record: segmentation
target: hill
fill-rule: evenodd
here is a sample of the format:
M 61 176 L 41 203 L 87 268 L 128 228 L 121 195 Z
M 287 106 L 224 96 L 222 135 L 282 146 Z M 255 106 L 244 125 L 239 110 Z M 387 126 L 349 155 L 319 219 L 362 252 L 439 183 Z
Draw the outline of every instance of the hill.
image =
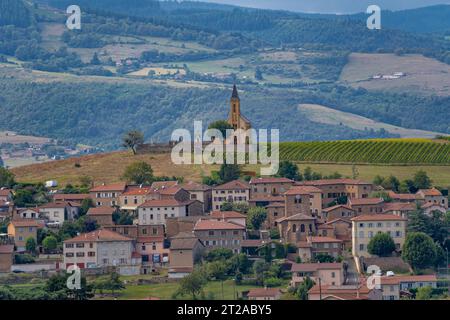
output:
M 420 139 L 398 139 L 400 140 L 358 141 L 302 143 L 298 142 L 281 144 L 281 158 L 286 159 L 301 160 L 297 163 L 302 171 L 308 165 L 315 171 L 327 176 L 337 172 L 346 177 L 352 177 L 355 164 L 347 164 L 342 162 L 368 162 L 356 165 L 360 178 L 371 182 L 376 175 L 387 176 L 394 175 L 401 179 L 410 179 L 417 170 L 425 170 L 437 186 L 450 186 L 450 142 L 424 140 Z M 210 174 L 211 170 L 217 170 L 219 166 L 203 165 L 174 165 L 171 161 L 169 153 L 142 154 L 134 156 L 128 151 L 105 153 L 13 168 L 12 172 L 16 175 L 16 179 L 21 182 L 40 182 L 50 180 L 56 180 L 62 185 L 69 183 L 76 185 L 80 183 L 81 176 L 89 176 L 96 184 L 116 182 L 120 181 L 126 166 L 137 161 L 145 161 L 151 165 L 156 175 L 163 176 L 176 176 L 183 177 L 187 180 L 201 181 L 202 176 Z M 385 159 L 394 150 L 399 150 L 397 144 L 401 144 L 405 147 L 400 152 L 406 156 L 400 159 L 408 165 L 385 164 L 379 159 Z M 413 155 L 421 148 L 427 152 L 421 154 L 423 164 L 413 164 L 405 158 L 409 151 Z M 443 150 L 442 165 L 437 164 L 434 150 L 438 150 L 440 145 Z M 260 172 L 258 166 L 252 165 L 247 165 L 242 168 L 246 171 Z M 376 150 L 382 152 L 382 156 L 377 156 Z M 336 162 L 338 163 L 319 163 L 323 161 Z M 383 152 L 383 148 L 388 148 L 389 152 Z M 382 163 L 370 164 L 374 160 Z M 323 154 L 331 154 L 328 158 Z
M 410 139 L 381 139 L 377 140 L 332 141 L 322 142 L 289 142 L 281 143 L 280 148 L 280 158 L 288 160 L 310 162 L 349 163 L 395 164 L 425 164 L 450 165 L 450 143 L 444 140 Z

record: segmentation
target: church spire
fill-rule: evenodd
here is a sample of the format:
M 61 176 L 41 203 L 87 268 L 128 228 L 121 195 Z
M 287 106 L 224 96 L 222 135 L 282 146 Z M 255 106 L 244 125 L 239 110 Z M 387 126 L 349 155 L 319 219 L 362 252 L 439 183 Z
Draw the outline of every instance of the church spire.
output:
M 230 98 L 235 99 L 239 99 L 239 97 L 237 89 L 236 84 L 234 84 L 233 87 L 232 97 Z

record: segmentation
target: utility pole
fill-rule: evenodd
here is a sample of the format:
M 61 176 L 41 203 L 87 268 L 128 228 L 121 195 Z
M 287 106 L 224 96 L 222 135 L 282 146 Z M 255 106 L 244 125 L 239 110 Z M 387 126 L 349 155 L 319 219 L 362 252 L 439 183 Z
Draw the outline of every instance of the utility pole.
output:
M 321 283 L 321 278 L 320 277 L 318 278 L 319 282 L 319 300 L 322 300 L 322 296 Z

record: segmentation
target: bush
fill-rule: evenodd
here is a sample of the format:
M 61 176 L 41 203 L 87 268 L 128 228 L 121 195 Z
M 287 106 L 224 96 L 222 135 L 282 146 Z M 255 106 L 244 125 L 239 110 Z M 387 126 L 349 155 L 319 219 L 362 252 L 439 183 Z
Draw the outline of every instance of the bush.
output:
M 382 257 L 390 256 L 395 249 L 396 248 L 395 243 L 391 236 L 389 234 L 385 233 L 378 233 L 369 241 L 368 248 L 368 252 L 371 254 L 376 255 Z
M 14 261 L 15 259 L 15 264 L 30 264 L 35 262 L 35 259 L 29 254 L 18 254 L 17 256 L 16 254 Z
M 264 280 L 264 285 L 267 287 L 277 287 L 281 285 L 282 283 L 283 282 L 279 279 L 275 277 L 271 277 Z

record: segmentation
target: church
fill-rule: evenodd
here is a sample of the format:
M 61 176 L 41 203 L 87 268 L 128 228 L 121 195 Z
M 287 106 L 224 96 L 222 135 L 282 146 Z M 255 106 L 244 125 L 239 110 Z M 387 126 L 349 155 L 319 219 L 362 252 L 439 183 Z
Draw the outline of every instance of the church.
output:
M 234 130 L 238 130 L 239 129 L 243 130 L 247 130 L 251 128 L 251 124 L 249 120 L 241 114 L 240 105 L 240 100 L 237 89 L 236 85 L 234 85 L 232 94 L 230 102 L 230 107 L 231 107 L 228 119 L 228 123 L 233 126 Z

